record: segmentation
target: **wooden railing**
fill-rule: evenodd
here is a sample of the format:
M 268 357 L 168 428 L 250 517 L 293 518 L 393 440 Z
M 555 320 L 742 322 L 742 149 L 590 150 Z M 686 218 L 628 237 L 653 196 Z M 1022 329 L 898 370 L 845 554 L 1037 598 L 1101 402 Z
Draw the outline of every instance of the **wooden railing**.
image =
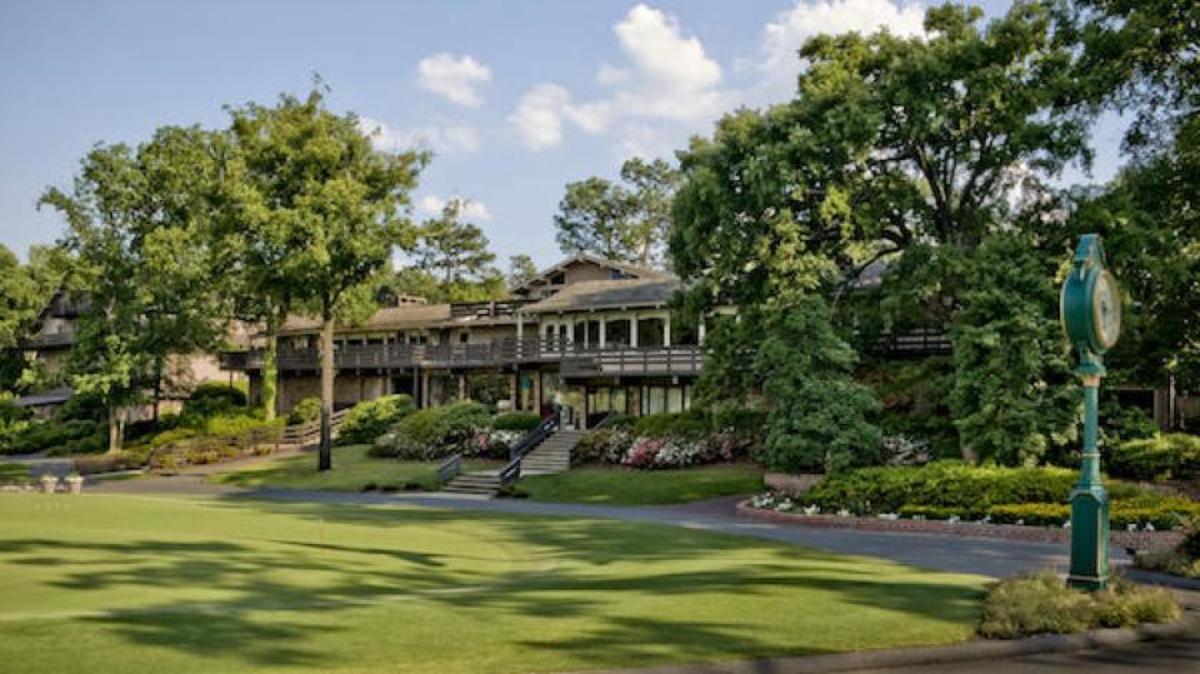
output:
M 280 437 L 279 444 L 306 445 L 319 440 L 321 423 L 318 419 L 312 421 L 285 427 Z M 331 430 L 331 436 L 336 437 L 344 420 L 350 412 L 350 408 L 334 411 L 330 418 Z
M 695 344 L 664 347 L 588 346 L 563 340 L 535 338 L 506 338 L 484 343 L 425 345 L 387 344 L 353 345 L 337 349 L 334 354 L 334 366 L 341 371 L 398 371 L 416 366 L 428 368 L 480 367 L 487 368 L 526 363 L 563 362 L 563 372 L 615 374 L 696 374 L 701 366 L 702 352 Z M 288 349 L 277 352 L 277 364 L 280 371 L 319 371 L 320 355 L 318 349 Z M 262 366 L 262 350 L 221 353 L 221 368 L 228 370 L 260 370 Z
M 560 421 L 558 409 L 553 414 L 524 436 L 510 448 L 510 461 L 499 473 L 500 486 L 504 486 L 512 483 L 520 478 L 522 460 L 530 452 L 538 446 L 558 429 Z
M 915 329 L 900 333 L 885 334 L 880 337 L 878 347 L 881 352 L 896 356 L 911 356 L 944 355 L 952 353 L 952 343 L 947 333 L 943 329 L 935 327 L 924 327 Z

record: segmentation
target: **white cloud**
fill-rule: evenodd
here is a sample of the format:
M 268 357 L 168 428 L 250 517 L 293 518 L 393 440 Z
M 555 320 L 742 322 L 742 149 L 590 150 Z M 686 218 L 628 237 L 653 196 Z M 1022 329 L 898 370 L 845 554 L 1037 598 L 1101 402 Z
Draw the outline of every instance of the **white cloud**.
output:
M 407 129 L 395 129 L 373 118 L 359 117 L 359 128 L 365 133 L 371 136 L 374 147 L 378 150 L 391 152 L 405 150 L 416 147 L 430 149 L 438 153 L 450 154 L 476 152 L 480 147 L 480 137 L 475 127 L 467 124 L 454 124 L 426 126 Z
M 481 202 L 464 198 L 456 195 L 446 199 L 431 194 L 427 194 L 417 201 L 417 211 L 430 215 L 440 215 L 446 204 L 451 200 L 458 200 L 464 204 L 461 213 L 464 218 L 482 221 L 490 221 L 493 217 L 489 209 Z
M 797 53 L 806 40 L 819 34 L 839 34 L 854 31 L 866 34 L 885 28 L 895 35 L 907 37 L 924 35 L 923 21 L 926 9 L 920 2 L 908 2 L 902 6 L 890 0 L 800 0 L 792 8 L 777 15 L 764 29 L 760 63 L 764 84 L 774 96 L 790 97 L 795 92 L 796 80 L 802 67 Z
M 543 82 L 534 86 L 522 96 L 515 111 L 508 119 L 517 136 L 528 149 L 535 152 L 559 145 L 563 141 L 565 121 L 569 121 L 588 133 L 594 134 L 604 131 L 608 126 L 611 116 L 610 103 L 603 101 L 575 105 L 569 91 L 564 87 L 555 83 Z
M 484 102 L 479 90 L 479 86 L 490 81 L 491 73 L 489 68 L 468 55 L 457 56 L 442 52 L 421 60 L 418 65 L 418 83 L 421 87 L 439 94 L 457 104 L 468 107 L 479 107 Z

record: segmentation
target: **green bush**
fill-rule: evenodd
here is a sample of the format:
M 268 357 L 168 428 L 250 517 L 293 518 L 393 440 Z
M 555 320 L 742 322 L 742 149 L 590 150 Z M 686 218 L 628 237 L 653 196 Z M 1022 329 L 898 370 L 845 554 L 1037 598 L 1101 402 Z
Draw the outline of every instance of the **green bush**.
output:
M 474 453 L 487 447 L 472 445 L 491 427 L 492 417 L 486 406 L 474 402 L 464 401 L 447 405 L 420 410 L 404 418 L 388 433 L 378 439 L 370 453 L 375 456 L 397 457 L 408 460 L 431 460 L 444 457 L 457 452 Z
M 81 453 L 104 450 L 107 445 L 106 428 L 93 421 L 82 419 L 65 421 L 51 420 L 27 421 L 17 421 L 7 425 L 7 430 L 0 434 L 0 453 L 29 453 L 47 451 L 60 454 Z
M 363 444 L 372 443 L 402 419 L 416 411 L 411 396 L 400 394 L 386 396 L 370 401 L 361 402 L 354 406 L 347 415 L 341 427 L 337 444 L 342 445 Z
M 316 397 L 309 397 L 303 399 L 296 404 L 291 411 L 287 419 L 289 425 L 295 425 L 307 423 L 315 421 L 320 418 L 321 408 L 321 400 Z
M 695 437 L 709 434 L 711 427 L 710 421 L 702 410 L 695 408 L 681 413 L 668 413 L 649 415 L 638 418 L 633 425 L 634 434 L 641 437 Z
M 1008 639 L 1046 633 L 1071 633 L 1099 627 L 1124 627 L 1146 622 L 1167 622 L 1179 617 L 1180 610 L 1168 592 L 1160 588 L 1150 588 L 1134 585 L 1117 576 L 1108 590 L 1090 593 L 1071 589 L 1053 572 L 1045 571 L 1004 580 L 992 586 L 985 599 L 979 633 L 985 637 Z
M 633 444 L 635 437 L 625 428 L 606 427 L 587 433 L 581 437 L 571 453 L 571 464 L 578 465 L 591 463 L 612 464 L 619 464 Z
M 1200 560 L 1200 516 L 1192 519 L 1184 539 L 1180 543 L 1179 548 L 1180 552 L 1195 560 Z
M 1136 480 L 1162 480 L 1174 478 L 1188 478 L 1200 475 L 1200 436 L 1181 434 L 1162 434 L 1148 438 L 1126 441 L 1109 450 L 1105 459 L 1107 468 L 1112 475 Z
M 244 408 L 247 404 L 247 394 L 239 388 L 233 387 L 226 383 L 216 382 L 205 382 L 194 389 L 183 407 L 182 416 L 204 418 L 239 408 Z
M 536 428 L 542 421 L 540 415 L 530 412 L 506 412 L 496 416 L 493 423 L 493 428 L 498 431 L 514 431 L 527 432 Z

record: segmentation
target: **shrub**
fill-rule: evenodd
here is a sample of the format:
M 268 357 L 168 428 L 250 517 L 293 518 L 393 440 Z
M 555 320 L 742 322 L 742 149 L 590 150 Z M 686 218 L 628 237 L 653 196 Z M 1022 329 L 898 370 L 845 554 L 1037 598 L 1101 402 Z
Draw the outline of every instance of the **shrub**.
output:
M 985 599 L 979 633 L 986 637 L 1009 639 L 1044 633 L 1070 633 L 1098 627 L 1128 626 L 1144 622 L 1167 622 L 1179 616 L 1179 607 L 1164 589 L 1137 586 L 1117 577 L 1108 590 L 1091 593 L 1070 589 L 1054 572 L 1044 571 L 1004 580 L 992 586 Z
M 1180 542 L 1179 551 L 1195 560 L 1200 560 L 1200 517 L 1195 517 L 1191 521 L 1184 539 Z
M 588 463 L 619 464 L 632 446 L 634 438 L 626 428 L 618 427 L 607 427 L 587 433 L 583 436 L 572 451 L 571 460 L 572 465 L 579 465 Z
M 76 458 L 73 463 L 74 470 L 81 475 L 87 475 L 125 470 L 130 470 L 140 468 L 146 464 L 147 452 L 143 449 L 128 449 L 116 453 Z
M 185 403 L 181 414 L 192 417 L 203 418 L 247 406 L 247 397 L 245 392 L 239 388 L 233 387 L 226 383 L 216 382 L 205 382 L 194 389 Z
M 633 429 L 636 435 L 644 437 L 659 438 L 671 436 L 688 437 L 697 437 L 705 435 L 711 430 L 710 422 L 702 411 L 695 408 L 681 413 L 668 413 L 649 415 L 638 418 L 633 425 Z
M 315 421 L 320 418 L 321 406 L 321 400 L 316 397 L 309 397 L 303 399 L 296 404 L 291 411 L 288 417 L 288 425 L 295 425 L 307 423 Z
M 1200 437 L 1184 434 L 1163 434 L 1148 438 L 1127 441 L 1110 450 L 1105 458 L 1107 468 L 1113 475 L 1137 480 L 1159 480 L 1200 476 Z
M 66 421 L 54 420 L 28 421 L 17 421 L 6 425 L 7 430 L 0 434 L 0 453 L 30 453 L 44 451 L 63 454 L 103 450 L 107 445 L 106 429 L 93 421 L 84 419 L 75 419 Z
M 507 412 L 496 416 L 493 423 L 493 428 L 498 431 L 516 431 L 527 432 L 536 428 L 542 422 L 541 418 L 538 414 L 529 412 Z
M 338 444 L 344 445 L 370 443 L 385 433 L 394 425 L 416 410 L 410 395 L 386 395 L 373 401 L 361 402 L 351 409 L 344 420 L 339 433 Z
M 492 418 L 486 406 L 474 402 L 464 401 L 453 404 L 420 410 L 404 418 L 388 433 L 378 439 L 371 453 L 376 456 L 388 456 L 411 460 L 430 460 L 444 457 L 456 452 L 475 453 L 486 451 L 487 443 L 479 440 L 490 428 Z

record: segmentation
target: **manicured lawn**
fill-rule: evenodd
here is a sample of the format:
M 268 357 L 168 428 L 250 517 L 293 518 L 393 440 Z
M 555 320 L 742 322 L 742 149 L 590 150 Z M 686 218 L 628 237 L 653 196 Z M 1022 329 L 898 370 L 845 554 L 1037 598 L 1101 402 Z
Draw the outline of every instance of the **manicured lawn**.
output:
M 530 518 L 400 507 L 363 507 L 252 501 L 104 495 L 52 496 L 0 493 L 0 662 L 5 673 L 205 673 L 267 671 L 356 673 L 400 671 L 426 674 L 540 672 L 818 653 L 960 641 L 970 638 L 979 616 L 984 578 L 926 572 L 873 559 L 834 555 L 758 540 L 674 527 L 576 518 Z
M 673 470 L 644 471 L 631 469 L 591 467 L 579 468 L 557 475 L 532 476 L 521 479 L 517 487 L 537 501 L 628 505 L 671 504 L 762 491 L 762 469 L 752 464 L 732 464 Z
M 324 472 L 316 471 L 316 455 L 309 454 L 278 459 L 267 463 L 233 470 L 212 476 L 214 481 L 238 486 L 347 491 L 360 491 L 365 485 L 372 483 L 381 488 L 434 490 L 438 488 L 437 473 L 438 462 L 403 462 L 391 459 L 378 459 L 367 456 L 368 445 L 353 445 L 344 447 L 335 447 L 333 451 L 333 470 Z M 500 462 L 464 462 L 464 470 L 479 469 L 493 466 L 500 467 Z

